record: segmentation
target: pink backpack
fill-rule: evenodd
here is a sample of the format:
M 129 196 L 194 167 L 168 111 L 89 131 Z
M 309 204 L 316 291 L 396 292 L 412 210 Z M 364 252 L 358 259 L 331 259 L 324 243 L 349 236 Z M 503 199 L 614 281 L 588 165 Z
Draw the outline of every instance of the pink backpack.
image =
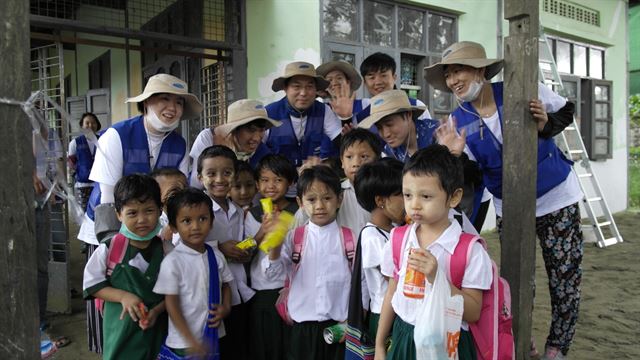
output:
M 292 325 L 293 321 L 290 317 L 287 304 L 288 300 L 290 285 L 299 268 L 303 250 L 304 241 L 306 237 L 306 225 L 298 227 L 294 230 L 293 249 L 291 258 L 293 263 L 293 270 L 291 276 L 287 275 L 285 279 L 284 286 L 281 290 L 275 306 L 278 313 L 285 323 Z M 343 246 L 349 265 L 350 269 L 353 269 L 353 266 L 355 254 L 355 244 L 352 231 L 346 227 L 341 227 L 341 235 Z
M 469 323 L 469 328 L 474 339 L 478 359 L 485 360 L 510 360 L 515 359 L 514 346 L 514 338 L 512 330 L 511 298 L 509 285 L 505 279 L 499 276 L 496 264 L 492 261 L 493 280 L 489 290 L 483 291 L 482 304 L 480 319 L 474 323 Z M 461 288 L 462 281 L 467 262 L 471 253 L 472 245 L 477 241 L 486 249 L 486 242 L 478 236 L 462 233 L 453 254 L 449 259 L 449 279 L 454 286 Z M 391 234 L 392 240 L 392 252 L 394 264 L 394 278 L 398 281 L 402 250 L 405 246 L 408 230 L 411 225 L 406 225 L 394 229 Z
M 110 277 L 116 265 L 120 263 L 124 257 L 126 250 L 128 246 L 128 238 L 122 234 L 118 233 L 111 240 L 108 248 L 107 255 L 107 266 L 106 273 L 107 277 Z M 94 298 L 95 305 L 97 310 L 102 314 L 104 306 L 104 299 Z

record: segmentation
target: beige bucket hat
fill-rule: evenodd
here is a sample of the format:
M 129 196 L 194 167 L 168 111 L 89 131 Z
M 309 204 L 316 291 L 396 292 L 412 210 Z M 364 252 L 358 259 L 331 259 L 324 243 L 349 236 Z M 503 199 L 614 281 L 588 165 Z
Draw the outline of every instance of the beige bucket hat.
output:
M 370 115 L 361 122 L 357 127 L 368 129 L 383 118 L 389 115 L 410 111 L 414 119 L 420 116 L 426 108 L 426 106 L 412 106 L 406 93 L 402 90 L 388 90 L 377 95 L 371 98 L 370 109 Z
M 428 83 L 436 89 L 447 92 L 452 92 L 447 86 L 444 76 L 444 69 L 446 65 L 457 64 L 470 66 L 476 68 L 486 67 L 485 74 L 486 80 L 490 79 L 500 72 L 503 66 L 503 59 L 488 59 L 484 47 L 478 43 L 467 41 L 462 41 L 451 45 L 443 51 L 441 61 L 424 68 L 425 72 L 425 77 Z
M 349 63 L 345 61 L 341 60 L 336 60 L 325 63 L 321 65 L 317 68 L 317 73 L 326 79 L 327 74 L 335 70 L 342 71 L 350 82 L 351 90 L 356 91 L 360 87 L 362 83 L 362 79 L 360 75 L 356 69 Z
M 266 110 L 264 106 L 260 101 L 248 99 L 242 99 L 231 104 L 228 108 L 227 123 L 220 125 L 215 129 L 215 134 L 223 136 L 227 136 L 237 128 L 256 120 L 264 120 L 268 123 L 266 127 L 278 127 L 283 124 L 279 121 L 269 118 Z
M 137 96 L 129 98 L 124 102 L 129 103 L 138 103 L 143 101 L 155 94 L 162 93 L 168 93 L 178 95 L 183 97 L 185 101 L 183 112 L 182 119 L 189 119 L 198 117 L 202 113 L 203 107 L 198 98 L 193 94 L 189 93 L 187 85 L 183 80 L 168 74 L 157 74 L 151 77 L 150 77 L 144 89 L 143 93 Z
M 300 75 L 303 76 L 308 76 L 314 78 L 316 85 L 316 90 L 319 91 L 323 90 L 327 88 L 329 84 L 321 75 L 317 75 L 315 67 L 311 63 L 303 62 L 294 62 L 287 64 L 284 71 L 284 75 L 275 79 L 272 84 L 272 90 L 276 92 L 284 89 L 286 80 L 294 76 Z

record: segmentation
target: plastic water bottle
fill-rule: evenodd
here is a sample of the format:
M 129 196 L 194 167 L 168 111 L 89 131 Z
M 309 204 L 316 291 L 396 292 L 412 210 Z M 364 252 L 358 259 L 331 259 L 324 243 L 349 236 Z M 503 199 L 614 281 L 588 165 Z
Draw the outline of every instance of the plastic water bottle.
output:
M 40 345 L 41 359 L 46 359 L 50 358 L 51 355 L 55 353 L 57 349 L 55 345 L 50 339 L 49 337 L 44 331 L 40 330 Z

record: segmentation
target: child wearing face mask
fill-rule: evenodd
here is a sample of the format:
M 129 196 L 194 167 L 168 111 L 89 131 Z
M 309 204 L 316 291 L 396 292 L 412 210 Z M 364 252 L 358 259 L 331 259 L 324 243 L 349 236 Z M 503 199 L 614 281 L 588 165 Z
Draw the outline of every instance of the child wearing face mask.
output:
M 122 223 L 119 233 L 100 244 L 86 264 L 83 281 L 83 295 L 86 300 L 100 299 L 104 301 L 103 312 L 103 332 L 104 336 L 103 351 L 103 359 L 148 359 L 156 357 L 166 333 L 166 320 L 164 300 L 163 296 L 152 293 L 163 258 L 162 242 L 157 236 L 161 228 L 158 221 L 161 209 L 161 198 L 159 186 L 151 176 L 135 174 L 121 178 L 114 188 L 115 208 L 118 218 Z

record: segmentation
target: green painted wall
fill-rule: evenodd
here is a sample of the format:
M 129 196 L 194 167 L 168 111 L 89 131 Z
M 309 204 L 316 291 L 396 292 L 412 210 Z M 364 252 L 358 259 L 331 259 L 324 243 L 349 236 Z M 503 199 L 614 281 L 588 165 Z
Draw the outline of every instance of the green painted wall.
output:
M 635 6 L 630 8 L 628 20 L 629 24 L 629 47 L 630 63 L 629 70 L 630 74 L 629 81 L 629 94 L 640 94 L 640 5 Z
M 320 53 L 320 43 L 319 2 L 315 0 L 288 0 L 284 1 L 270 0 L 246 0 L 247 46 L 248 65 L 247 74 L 247 94 L 249 98 L 256 98 L 269 101 L 279 98 L 282 94 L 276 94 L 271 91 L 271 84 L 274 79 L 282 74 L 285 65 L 290 62 L 298 60 L 307 61 L 319 66 L 321 60 Z

